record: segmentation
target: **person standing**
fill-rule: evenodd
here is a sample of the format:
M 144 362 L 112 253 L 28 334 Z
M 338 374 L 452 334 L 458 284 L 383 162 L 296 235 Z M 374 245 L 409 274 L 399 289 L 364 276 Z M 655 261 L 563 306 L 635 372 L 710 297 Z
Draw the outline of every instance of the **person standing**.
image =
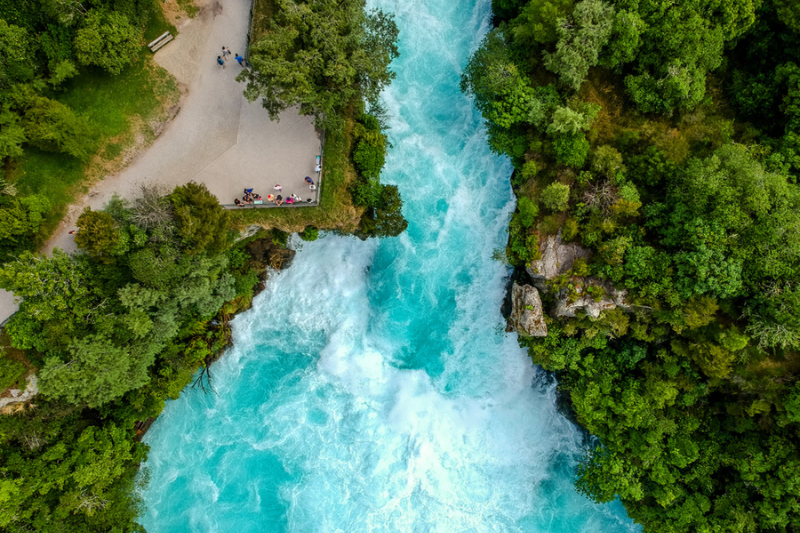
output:
M 223 46 L 222 49 L 222 56 L 226 62 L 227 60 L 228 62 L 228 57 L 231 53 L 231 51 L 225 46 Z
M 219 55 L 217 58 L 217 62 L 224 70 L 226 67 L 223 60 Z

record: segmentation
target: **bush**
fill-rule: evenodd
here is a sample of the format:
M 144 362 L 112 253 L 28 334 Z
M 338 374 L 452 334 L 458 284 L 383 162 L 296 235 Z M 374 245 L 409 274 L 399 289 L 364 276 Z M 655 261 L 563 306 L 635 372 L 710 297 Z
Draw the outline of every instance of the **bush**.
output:
M 536 176 L 539 170 L 536 162 L 531 160 L 526 162 L 522 167 L 521 172 L 523 179 L 527 180 Z
M 592 170 L 608 178 L 613 178 L 619 173 L 624 173 L 626 169 L 623 163 L 623 158 L 620 152 L 611 146 L 605 145 L 598 147 L 594 154 L 591 166 Z
M 80 63 L 87 65 L 97 65 L 113 74 L 120 74 L 124 68 L 133 63 L 139 51 L 141 32 L 134 27 L 125 16 L 117 12 L 110 12 L 96 9 L 89 12 L 84 21 L 83 27 L 78 30 L 75 40 L 76 55 Z
M 519 212 L 518 215 L 521 225 L 525 228 L 530 228 L 535 222 L 536 218 L 538 215 L 538 207 L 535 202 L 527 197 L 523 196 L 519 198 L 518 207 Z
M 570 190 L 569 186 L 559 183 L 552 183 L 543 190 L 540 199 L 541 203 L 548 209 L 554 212 L 558 212 L 565 211 L 568 206 Z
M 39 231 L 45 215 L 50 209 L 50 203 L 45 197 L 34 195 L 20 199 L 6 200 L 0 211 L 0 260 L 9 260 L 21 251 L 34 248 L 35 239 Z
M 353 152 L 353 161 L 360 175 L 367 177 L 374 177 L 379 175 L 385 163 L 385 147 L 381 146 L 376 146 L 366 142 L 359 142 Z
M 27 370 L 25 366 L 21 362 L 7 358 L 4 354 L 0 354 L 0 392 L 18 383 L 19 379 L 23 377 Z
M 522 167 L 513 174 L 511 182 L 513 186 L 521 186 L 529 180 L 537 175 L 539 171 L 539 169 L 535 161 L 528 161 L 523 164 Z
M 584 277 L 589 275 L 590 271 L 587 261 L 583 258 L 576 258 L 573 264 L 572 271 L 574 276 Z
M 351 194 L 354 204 L 360 206 L 365 206 L 369 207 L 378 205 L 381 201 L 382 186 L 377 176 L 372 176 L 357 180 L 351 189 Z
M 192 254 L 198 254 L 204 251 L 211 254 L 216 254 L 225 250 L 228 245 L 227 232 L 228 214 L 215 197 L 208 190 L 205 185 L 192 182 L 185 185 L 176 187 L 169 198 L 174 210 L 174 217 L 177 222 L 179 232 L 187 253 Z
M 568 166 L 581 169 L 584 165 L 589 152 L 590 146 L 588 141 L 583 133 L 575 133 L 577 134 L 558 135 L 553 142 L 553 147 L 556 154 L 556 158 L 559 163 Z
M 114 263 L 113 255 L 118 255 L 127 251 L 118 228 L 111 215 L 101 211 L 93 211 L 87 206 L 77 220 L 78 232 L 75 237 L 75 244 L 90 253 L 94 257 L 105 263 Z
M 319 229 L 312 226 L 310 226 L 305 228 L 302 232 L 299 233 L 300 238 L 305 241 L 310 242 L 317 240 L 319 235 Z
M 576 182 L 580 185 L 586 185 L 594 179 L 594 175 L 589 171 L 581 171 L 576 177 Z
M 254 293 L 254 288 L 260 281 L 257 273 L 251 269 L 247 269 L 244 274 L 234 274 L 234 288 L 237 297 L 251 298 Z
M 579 232 L 579 225 L 576 219 L 572 218 L 568 218 L 565 222 L 562 228 L 562 239 L 565 243 L 571 241 L 576 238 Z
M 380 130 L 380 124 L 377 118 L 371 115 L 362 115 L 354 129 L 354 138 L 357 143 L 352 155 L 355 166 L 361 176 L 366 178 L 379 176 L 384 165 L 387 146 L 386 137 Z
M 538 228 L 540 233 L 546 235 L 555 235 L 558 231 L 560 227 L 560 222 L 557 216 L 552 215 L 548 215 L 543 217 L 540 223 Z
M 73 110 L 61 103 L 42 96 L 26 97 L 23 125 L 30 143 L 43 150 L 48 151 L 65 153 L 80 159 L 86 159 L 96 151 L 96 131 L 85 118 L 75 114 Z
M 528 265 L 531 261 L 539 258 L 538 239 L 536 235 L 528 232 L 520 223 L 518 217 L 514 217 L 509 225 L 509 241 L 507 255 L 509 263 L 513 265 Z
M 402 213 L 402 200 L 396 185 L 386 185 L 381 188 L 379 204 L 368 210 L 361 222 L 361 230 L 358 236 L 363 238 L 370 237 L 395 237 L 402 233 L 407 228 L 408 224 Z

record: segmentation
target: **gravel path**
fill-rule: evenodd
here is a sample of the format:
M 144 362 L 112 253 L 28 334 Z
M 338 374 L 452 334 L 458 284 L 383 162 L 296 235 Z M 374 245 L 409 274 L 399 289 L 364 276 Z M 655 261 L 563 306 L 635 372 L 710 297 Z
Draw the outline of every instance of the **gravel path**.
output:
M 203 182 L 223 203 L 230 204 L 247 186 L 266 197 L 277 183 L 282 185 L 284 196 L 295 193 L 306 199 L 310 192 L 304 181 L 305 176 L 314 174 L 315 160 L 320 151 L 320 141 L 311 119 L 290 110 L 283 113 L 279 122 L 272 122 L 258 102 L 248 103 L 241 93 L 245 87 L 234 79 L 242 68 L 231 56 L 224 69 L 215 62 L 224 45 L 234 53 L 244 55 L 248 29 L 250 0 L 196 0 L 200 11 L 194 18 L 185 20 L 179 27 L 179 36 L 155 55 L 155 61 L 175 76 L 187 92 L 178 115 L 155 142 L 126 168 L 96 184 L 85 197 L 72 205 L 59 228 L 42 251 L 49 254 L 56 247 L 70 252 L 76 249 L 73 236 L 68 233 L 85 207 L 100 209 L 115 193 L 125 198 L 135 197 L 141 185 L 160 185 L 167 191 L 178 185 L 192 181 Z M 18 309 L 11 294 L 0 290 L 0 323 L 6 320 Z

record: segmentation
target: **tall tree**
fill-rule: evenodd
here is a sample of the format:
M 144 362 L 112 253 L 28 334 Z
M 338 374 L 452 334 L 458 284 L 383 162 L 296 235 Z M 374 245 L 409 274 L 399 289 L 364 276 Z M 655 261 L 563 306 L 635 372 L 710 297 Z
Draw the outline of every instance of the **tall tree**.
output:
M 242 72 L 239 78 L 247 81 L 246 96 L 252 101 L 259 98 L 274 120 L 283 110 L 298 105 L 302 114 L 314 114 L 320 120 L 334 120 L 335 113 L 356 98 L 362 97 L 375 102 L 381 91 L 395 76 L 388 68 L 392 59 L 398 55 L 396 44 L 398 31 L 392 17 L 380 11 L 364 12 L 364 0 L 324 0 L 312 2 L 289 0 L 277 0 L 269 32 L 251 47 L 250 60 L 254 69 Z

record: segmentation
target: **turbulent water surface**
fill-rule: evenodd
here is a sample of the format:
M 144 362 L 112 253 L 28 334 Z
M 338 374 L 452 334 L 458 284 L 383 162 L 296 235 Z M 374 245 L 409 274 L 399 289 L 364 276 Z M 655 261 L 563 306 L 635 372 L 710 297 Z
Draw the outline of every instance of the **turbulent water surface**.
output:
M 374 5 L 395 14 L 401 30 L 401 56 L 393 66 L 399 75 L 385 96 L 391 115 L 391 149 L 383 179 L 400 187 L 410 228 L 401 238 L 368 242 L 328 235 L 313 243 L 303 243 L 292 268 L 273 277 L 251 310 L 234 321 L 235 346 L 212 370 L 217 395 L 190 389 L 169 405 L 146 437 L 152 449 L 145 468 L 151 480 L 143 494 L 147 510 L 142 522 L 150 533 L 209 532 L 622 532 L 637 531 L 619 504 L 598 507 L 575 493 L 572 483 L 575 462 L 583 451 L 582 434 L 556 411 L 554 385 L 533 367 L 513 335 L 504 334 L 500 309 L 507 269 L 491 255 L 502 246 L 513 199 L 508 183 L 509 163 L 489 153 L 479 117 L 458 89 L 459 72 L 487 29 L 490 3 L 484 0 L 380 0 Z

